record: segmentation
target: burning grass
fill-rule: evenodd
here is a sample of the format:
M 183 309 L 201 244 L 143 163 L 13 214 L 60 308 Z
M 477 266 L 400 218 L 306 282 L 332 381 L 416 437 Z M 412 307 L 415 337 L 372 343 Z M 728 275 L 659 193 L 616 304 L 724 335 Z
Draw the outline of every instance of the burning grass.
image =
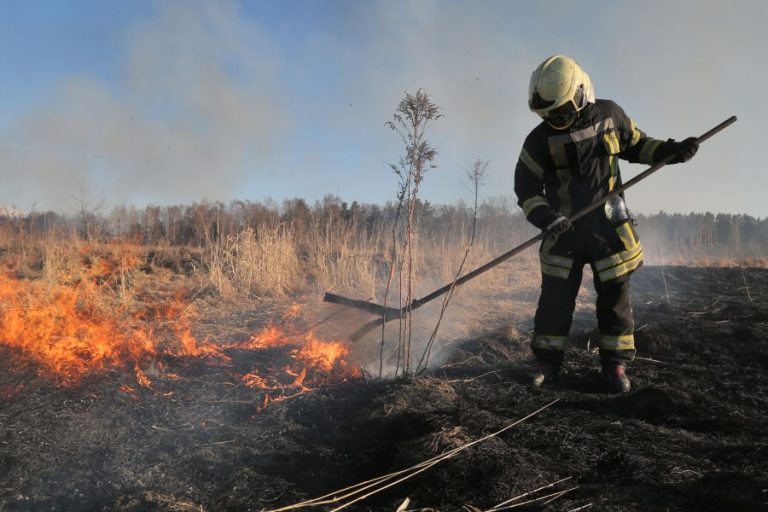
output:
M 252 367 L 229 372 L 233 381 L 264 391 L 262 406 L 285 395 L 287 391 L 305 392 L 317 386 L 361 377 L 360 370 L 346 361 L 350 350 L 343 342 L 319 339 L 314 332 L 292 325 L 299 322 L 300 305 L 291 306 L 282 318 L 245 337 L 233 340 L 217 340 L 193 335 L 193 330 L 199 317 L 194 304 L 187 301 L 182 291 L 158 298 L 146 291 L 136 291 L 128 307 L 122 295 L 115 292 L 131 273 L 138 272 L 143 260 L 126 254 L 117 259 L 99 258 L 88 248 L 79 252 L 88 264 L 80 268 L 78 275 L 60 274 L 59 280 L 19 278 L 6 271 L 0 278 L 0 343 L 18 360 L 33 364 L 38 374 L 59 386 L 76 387 L 83 379 L 116 370 L 135 374 L 135 384 L 122 386 L 123 391 L 133 391 L 133 386 L 153 388 L 153 379 L 172 379 L 178 370 L 173 366 L 196 359 L 227 368 L 233 366 L 233 354 L 262 353 L 270 361 L 258 365 L 259 357 L 251 357 Z M 276 355 L 275 348 L 286 349 Z

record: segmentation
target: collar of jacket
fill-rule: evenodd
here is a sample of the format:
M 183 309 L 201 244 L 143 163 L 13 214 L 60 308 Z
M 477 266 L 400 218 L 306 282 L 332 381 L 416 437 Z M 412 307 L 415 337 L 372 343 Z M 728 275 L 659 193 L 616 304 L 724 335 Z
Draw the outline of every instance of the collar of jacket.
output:
M 572 132 L 594 125 L 598 121 L 599 111 L 597 104 L 593 103 L 588 103 L 579 113 L 577 118 L 567 131 Z

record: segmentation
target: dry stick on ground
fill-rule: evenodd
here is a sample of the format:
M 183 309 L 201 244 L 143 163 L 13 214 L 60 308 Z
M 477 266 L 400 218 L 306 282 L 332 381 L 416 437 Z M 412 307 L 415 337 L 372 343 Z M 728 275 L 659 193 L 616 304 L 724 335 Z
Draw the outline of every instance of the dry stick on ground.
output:
M 457 382 L 466 383 L 471 382 L 486 376 L 499 373 L 503 370 L 495 370 L 493 371 L 489 371 L 479 375 L 472 377 L 464 379 L 453 379 L 444 381 L 447 383 L 459 383 Z
M 282 512 L 295 509 L 333 504 L 352 498 L 349 502 L 343 504 L 332 511 L 337 511 L 413 477 L 431 467 L 475 445 L 497 436 L 547 409 L 560 400 L 556 399 L 535 411 L 495 432 L 459 447 L 448 451 L 411 467 L 391 473 L 341 489 L 313 499 L 271 510 L 266 512 Z M 355 496 L 370 490 L 365 495 Z M 389 481 L 397 477 L 401 477 L 394 481 Z
M 634 360 L 638 360 L 650 362 L 664 365 L 671 364 L 669 363 L 657 360 L 650 358 L 635 356 Z
M 593 506 L 593 503 L 589 503 L 589 504 L 584 505 L 568 511 L 569 512 L 577 512 L 588 509 L 589 508 Z
M 395 512 L 404 512 L 408 509 L 407 508 L 410 503 L 410 498 L 406 497 L 403 502 L 399 505 Z
M 475 241 L 477 221 L 479 188 L 481 181 L 489 162 L 477 159 L 474 163 L 471 169 L 467 174 L 472 182 L 474 190 L 474 202 L 472 224 L 470 239 L 460 264 L 455 274 L 449 290 L 444 296 L 438 318 L 421 358 L 416 368 L 416 374 L 427 369 L 432 348 L 446 310 L 456 291 L 456 284 L 458 280 L 463 274 L 465 265 Z
M 551 495 L 541 497 L 531 501 L 532 502 L 544 500 L 546 501 L 541 501 L 542 505 L 546 505 L 568 493 L 573 491 L 579 488 L 579 486 L 574 486 L 574 487 L 550 494 Z M 518 506 L 523 506 L 520 504 L 509 508 L 515 508 Z
M 521 419 L 516 421 L 500 430 L 496 432 L 452 450 L 432 459 L 427 463 L 422 463 L 423 467 L 397 480 L 372 491 L 364 495 L 359 496 L 344 504 L 331 510 L 330 512 L 337 512 L 353 504 L 389 488 L 394 486 L 403 481 L 409 479 L 439 463 L 452 457 L 464 450 L 474 445 L 496 436 L 542 411 L 557 402 L 560 399 L 556 399 L 533 413 Z
M 485 511 L 486 512 L 495 512 L 504 506 L 538 492 L 542 490 L 547 489 L 573 478 L 572 475 L 568 477 L 564 478 L 533 490 L 520 495 L 516 496 L 498 504 Z
M 522 507 L 539 502 L 543 505 L 550 503 L 568 493 L 579 488 L 578 486 L 574 486 L 574 487 L 542 496 L 521 502 L 494 509 L 494 512 L 499 512 Z

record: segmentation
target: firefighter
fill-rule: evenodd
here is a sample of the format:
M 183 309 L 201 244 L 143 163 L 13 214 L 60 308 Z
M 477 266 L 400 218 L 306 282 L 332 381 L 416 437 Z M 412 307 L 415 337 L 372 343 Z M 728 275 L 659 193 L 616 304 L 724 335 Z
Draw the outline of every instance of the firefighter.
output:
M 515 171 L 515 191 L 520 205 L 528 221 L 546 233 L 539 250 L 542 277 L 541 292 L 534 321 L 534 334 L 531 346 L 536 360 L 531 371 L 532 385 L 537 386 L 558 376 L 562 363 L 584 265 L 591 265 L 597 295 L 596 313 L 600 335 L 599 344 L 601 367 L 600 380 L 608 392 L 628 392 L 632 386 L 624 371 L 635 355 L 632 312 L 628 278 L 643 263 L 643 251 L 622 196 L 617 197 L 573 223 L 567 219 L 573 213 L 597 201 L 621 185 L 618 159 L 651 165 L 669 156 L 672 163 L 686 162 L 698 151 L 698 141 L 694 136 L 678 142 L 671 139 L 664 141 L 648 137 L 617 104 L 610 100 L 596 99 L 590 77 L 574 60 L 562 55 L 555 55 L 545 60 L 532 74 L 528 94 L 529 108 L 543 119 L 525 139 Z

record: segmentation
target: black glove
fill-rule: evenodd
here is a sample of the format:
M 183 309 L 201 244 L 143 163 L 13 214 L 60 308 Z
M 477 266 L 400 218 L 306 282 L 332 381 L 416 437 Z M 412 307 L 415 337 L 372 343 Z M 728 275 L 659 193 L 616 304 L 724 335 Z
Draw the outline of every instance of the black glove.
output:
M 549 224 L 545 230 L 547 236 L 551 236 L 556 238 L 566 232 L 571 231 L 575 228 L 574 227 L 570 220 L 564 216 L 560 215 L 553 222 Z
M 667 163 L 674 164 L 686 162 L 693 158 L 699 147 L 698 139 L 695 137 L 690 137 L 678 142 L 670 139 L 660 145 L 654 154 L 654 160 L 659 161 L 671 155 L 676 155 Z
M 686 162 L 693 158 L 699 149 L 698 139 L 695 137 L 689 137 L 684 140 L 677 143 L 676 152 L 678 156 L 675 163 L 679 163 Z

